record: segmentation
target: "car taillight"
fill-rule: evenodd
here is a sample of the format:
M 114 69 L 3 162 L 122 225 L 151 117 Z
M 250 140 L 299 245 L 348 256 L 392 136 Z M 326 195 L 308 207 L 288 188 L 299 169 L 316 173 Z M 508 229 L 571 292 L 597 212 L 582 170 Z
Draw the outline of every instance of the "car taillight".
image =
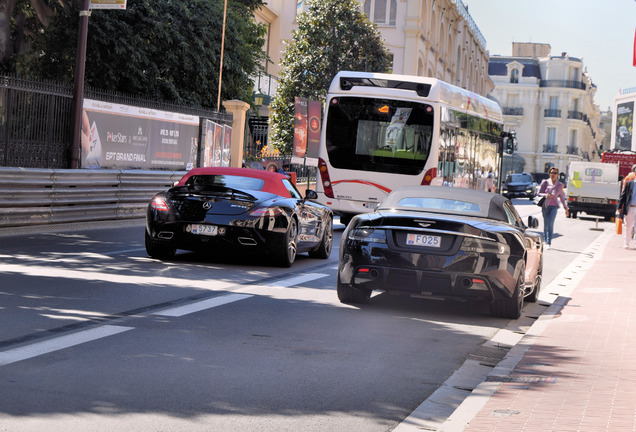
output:
M 510 254 L 510 249 L 508 245 L 503 243 L 500 243 L 494 240 L 482 239 L 475 238 L 469 237 L 465 237 L 462 242 L 460 250 L 465 252 L 480 253 Z
M 348 235 L 348 239 L 358 241 L 362 241 L 372 243 L 386 243 L 386 232 L 384 229 L 380 229 L 360 227 L 351 230 Z
M 283 212 L 280 208 L 276 207 L 260 207 L 252 210 L 249 214 L 249 216 L 256 217 L 275 217 L 280 215 L 284 213 Z
M 167 203 L 164 199 L 159 197 L 154 197 L 151 203 L 151 208 L 158 211 L 167 212 L 169 211 L 169 207 Z
M 325 196 L 330 198 L 334 198 L 334 196 L 329 174 L 326 162 L 321 158 L 319 158 L 318 163 L 318 169 L 320 176 Z
M 437 168 L 430 168 L 425 174 L 422 180 L 421 185 L 430 185 L 433 179 L 436 177 L 437 173 Z

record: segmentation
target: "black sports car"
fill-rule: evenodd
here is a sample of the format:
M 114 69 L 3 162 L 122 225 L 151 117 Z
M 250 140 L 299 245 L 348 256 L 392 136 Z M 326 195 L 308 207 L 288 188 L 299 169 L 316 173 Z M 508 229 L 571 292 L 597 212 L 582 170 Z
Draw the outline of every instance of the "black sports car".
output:
M 502 186 L 501 194 L 508 198 L 525 197 L 529 198 L 531 201 L 536 195 L 536 183 L 530 173 L 514 173 L 508 175 L 505 182 Z
M 190 171 L 173 188 L 154 196 L 148 207 L 146 223 L 145 242 L 147 253 L 154 258 L 163 259 L 172 257 L 178 249 L 218 252 L 255 252 L 265 256 L 271 256 L 278 265 L 290 267 L 298 253 L 307 252 L 313 257 L 327 259 L 331 253 L 333 237 L 333 215 L 329 208 L 311 201 L 317 198 L 316 191 L 308 190 L 305 199 L 286 175 L 268 171 L 239 168 L 218 167 L 214 168 L 197 168 Z
M 367 301 L 374 290 L 428 297 L 468 300 L 487 299 L 490 303 L 491 315 L 515 319 L 520 316 L 525 298 L 534 303 L 537 299 L 541 285 L 543 242 L 540 234 L 528 230 L 510 200 L 499 194 L 467 189 L 435 186 L 415 186 L 401 188 L 392 192 L 374 212 L 355 216 L 342 235 L 337 282 L 337 291 L 340 301 L 346 303 L 362 303 Z M 530 215 L 527 222 L 530 228 L 538 227 L 538 220 Z

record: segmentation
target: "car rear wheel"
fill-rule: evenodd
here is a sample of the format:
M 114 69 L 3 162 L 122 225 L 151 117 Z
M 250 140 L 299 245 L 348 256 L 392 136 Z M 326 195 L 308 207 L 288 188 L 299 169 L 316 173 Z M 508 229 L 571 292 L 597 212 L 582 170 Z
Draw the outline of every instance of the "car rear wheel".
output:
M 490 309 L 491 315 L 504 318 L 518 319 L 520 317 L 524 300 L 524 287 L 525 267 L 523 266 L 520 272 L 516 287 L 510 298 L 495 299 L 495 301 L 491 304 Z
M 313 258 L 326 259 L 329 257 L 332 249 L 333 239 L 333 223 L 332 218 L 328 218 L 327 222 L 325 225 L 321 242 L 317 249 L 309 252 L 309 256 Z
M 169 259 L 175 256 L 176 251 L 176 247 L 166 243 L 153 240 L 149 233 L 146 230 L 145 235 L 145 247 L 147 252 L 150 257 L 157 259 Z
M 291 218 L 289 224 L 285 237 L 285 241 L 282 249 L 279 253 L 277 259 L 280 266 L 285 267 L 291 267 L 291 266 L 295 260 L 297 253 L 297 249 L 298 227 L 296 219 Z
M 345 284 L 340 281 L 340 277 L 338 274 L 337 283 L 337 292 L 338 298 L 342 303 L 346 303 L 359 304 L 367 303 L 371 295 L 371 290 L 362 290 L 353 288 L 350 284 Z

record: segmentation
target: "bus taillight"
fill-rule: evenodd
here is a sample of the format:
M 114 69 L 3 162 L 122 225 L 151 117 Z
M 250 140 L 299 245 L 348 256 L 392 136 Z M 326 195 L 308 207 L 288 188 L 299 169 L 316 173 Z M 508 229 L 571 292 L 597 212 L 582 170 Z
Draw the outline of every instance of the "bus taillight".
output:
M 422 180 L 421 185 L 430 185 L 432 181 L 436 176 L 437 172 L 437 168 L 430 168 L 425 174 Z
M 324 192 L 325 196 L 330 198 L 334 198 L 333 190 L 331 186 L 331 183 L 326 162 L 321 158 L 319 158 L 318 163 L 318 169 L 323 187 Z

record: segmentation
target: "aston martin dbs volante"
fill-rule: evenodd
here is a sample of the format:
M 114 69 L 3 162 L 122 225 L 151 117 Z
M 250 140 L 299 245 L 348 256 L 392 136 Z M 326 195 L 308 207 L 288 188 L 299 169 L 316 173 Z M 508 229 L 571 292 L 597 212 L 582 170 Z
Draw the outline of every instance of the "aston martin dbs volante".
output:
M 153 258 L 164 259 L 172 257 L 177 249 L 221 253 L 233 251 L 256 253 L 273 259 L 276 264 L 289 268 L 295 260 L 297 253 L 308 252 L 311 257 L 326 259 L 331 253 L 333 237 L 333 215 L 329 208 L 311 201 L 318 197 L 315 191 L 308 189 L 304 198 L 286 175 L 269 171 L 240 168 L 213 167 L 209 168 L 196 168 L 190 171 L 172 188 L 154 196 L 147 209 L 145 244 L 147 252 Z
M 365 303 L 374 289 L 423 297 L 464 300 L 488 300 L 491 315 L 515 319 L 520 316 L 524 301 L 536 302 L 541 285 L 543 245 L 541 235 L 528 229 L 538 227 L 538 220 L 530 215 L 526 226 L 510 200 L 499 194 L 467 189 L 436 186 L 415 186 L 400 188 L 392 192 L 374 212 L 355 216 L 342 234 L 337 282 L 338 297 L 342 303 Z

